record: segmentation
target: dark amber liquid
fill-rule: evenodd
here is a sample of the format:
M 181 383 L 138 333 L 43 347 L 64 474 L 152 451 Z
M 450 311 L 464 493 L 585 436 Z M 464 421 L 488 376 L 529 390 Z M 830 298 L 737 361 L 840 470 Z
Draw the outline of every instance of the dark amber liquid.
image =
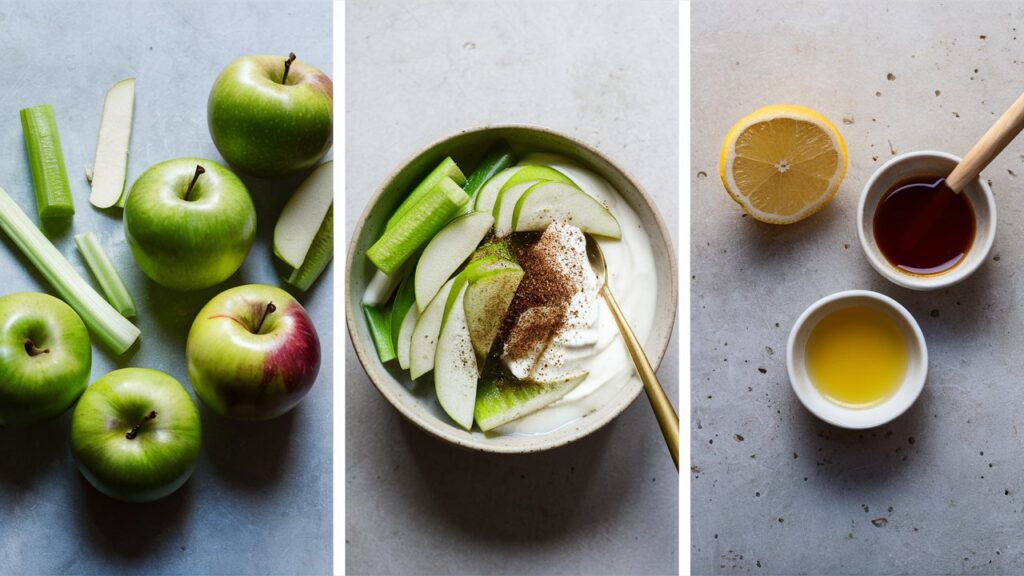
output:
M 974 212 L 966 193 L 954 193 L 941 177 L 920 177 L 898 183 L 883 195 L 875 211 L 873 229 L 877 245 L 891 264 L 908 273 L 922 275 L 938 274 L 951 269 L 962 261 L 973 244 L 976 224 Z

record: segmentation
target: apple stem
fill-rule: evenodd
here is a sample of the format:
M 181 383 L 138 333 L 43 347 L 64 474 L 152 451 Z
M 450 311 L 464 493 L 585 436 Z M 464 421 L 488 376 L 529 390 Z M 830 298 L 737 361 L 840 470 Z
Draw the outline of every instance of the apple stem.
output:
M 31 356 L 35 356 L 46 353 L 50 353 L 50 348 L 42 349 L 37 348 L 31 340 L 26 338 L 24 341 L 24 347 L 27 353 Z
M 281 83 L 286 85 L 286 82 L 290 68 L 296 57 L 295 53 L 290 51 L 288 59 L 284 63 L 284 72 Z
M 198 179 L 201 174 L 205 173 L 205 169 L 201 165 L 197 165 L 196 168 L 193 179 L 191 181 L 186 191 L 184 198 L 185 202 L 190 200 L 190 195 Z
M 267 306 L 264 308 L 264 312 L 257 325 L 255 329 L 254 333 L 259 334 L 263 324 L 267 316 L 272 313 L 276 311 L 276 306 L 272 302 L 268 302 Z
M 144 417 L 142 421 L 137 424 L 126 434 L 126 438 L 130 440 L 136 438 L 142 426 L 148 421 L 155 419 L 157 415 L 157 411 L 152 411 Z

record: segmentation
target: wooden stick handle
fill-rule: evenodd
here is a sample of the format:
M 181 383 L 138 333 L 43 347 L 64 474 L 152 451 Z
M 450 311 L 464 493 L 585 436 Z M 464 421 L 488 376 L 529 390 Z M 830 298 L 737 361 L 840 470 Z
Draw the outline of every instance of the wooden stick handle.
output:
M 980 173 L 1024 128 L 1024 94 L 1023 93 L 970 150 L 949 175 L 946 179 L 946 183 L 954 192 L 958 193 L 970 182 L 976 179 Z

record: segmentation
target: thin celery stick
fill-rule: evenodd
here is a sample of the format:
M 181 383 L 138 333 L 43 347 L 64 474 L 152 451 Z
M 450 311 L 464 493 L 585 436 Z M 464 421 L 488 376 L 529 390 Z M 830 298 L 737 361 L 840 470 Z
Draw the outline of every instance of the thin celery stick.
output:
M 368 258 L 384 273 L 390 275 L 410 257 L 414 254 L 452 219 L 468 201 L 468 197 L 455 181 L 446 177 L 390 228 L 386 230 L 384 234 L 366 253 Z
M 445 178 L 450 178 L 460 186 L 466 183 L 466 178 L 460 169 L 450 157 L 446 157 L 406 198 L 388 221 L 385 230 L 389 229 L 425 197 L 431 194 L 432 190 Z
M 127 318 L 133 318 L 137 315 L 134 301 L 126 286 L 96 237 L 92 232 L 76 235 L 74 239 L 78 249 L 90 270 L 96 279 L 110 304 L 121 314 Z
M 396 358 L 396 353 L 391 333 L 390 310 L 378 308 L 374 306 L 365 305 L 363 306 L 369 329 L 379 357 L 382 363 L 386 363 Z
M 477 195 L 484 184 L 498 173 L 514 164 L 515 160 L 514 153 L 506 142 L 502 140 L 493 145 L 487 152 L 477 167 L 468 178 L 464 186 L 464 190 L 471 199 L 466 208 L 466 212 L 471 211 Z
M 140 330 L 121 315 L 79 275 L 68 261 L 50 242 L 4 190 L 0 187 L 0 227 L 47 280 L 61 297 L 77 312 L 95 337 L 112 351 L 119 355 L 128 350 L 140 336 Z
M 20 113 L 27 153 L 32 175 L 39 219 L 70 216 L 75 213 L 58 131 L 52 107 L 48 104 L 22 109 Z

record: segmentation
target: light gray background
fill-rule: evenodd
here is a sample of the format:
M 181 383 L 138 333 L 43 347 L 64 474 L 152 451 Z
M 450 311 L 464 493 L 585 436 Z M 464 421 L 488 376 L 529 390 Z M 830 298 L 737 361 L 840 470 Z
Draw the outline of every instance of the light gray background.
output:
M 136 298 L 143 341 L 137 352 L 118 359 L 94 345 L 93 379 L 121 366 L 150 367 L 168 372 L 190 389 L 184 365 L 184 342 L 193 317 L 207 300 L 230 285 L 259 282 L 282 285 L 273 268 L 270 242 L 275 216 L 297 181 L 249 186 L 258 210 L 257 240 L 240 272 L 219 287 L 191 294 L 170 293 L 147 280 L 133 261 L 123 236 L 119 211 L 102 212 L 90 207 L 83 166 L 92 162 L 105 91 L 116 81 L 136 75 L 137 94 L 128 183 L 156 162 L 186 155 L 221 160 L 209 137 L 206 122 L 206 97 L 218 72 L 234 58 L 251 53 L 295 53 L 327 72 L 332 68 L 330 2 L 85 2 L 33 2 L 5 4 L 0 13 L 0 73 L 0 185 L 35 219 L 35 203 L 18 110 L 45 102 L 54 106 L 77 212 L 71 229 L 51 235 L 62 252 L 92 281 L 73 245 L 72 234 L 95 231 Z M 0 432 L 0 573 L 204 573 L 329 573 L 331 565 L 331 485 L 332 265 L 308 295 L 300 298 L 313 318 L 321 339 L 323 361 L 318 381 L 304 402 L 287 415 L 267 423 L 243 424 L 230 422 L 200 407 L 204 428 L 203 449 L 192 480 L 170 497 L 148 505 L 122 505 L 96 492 L 80 475 L 69 453 L 69 414 L 30 429 Z M 0 243 L 0 293 L 51 290 L 5 237 Z
M 982 175 L 991 181 L 999 207 L 999 228 L 991 259 L 972 278 L 948 290 L 919 294 L 891 285 L 870 268 L 856 238 L 856 202 L 870 174 L 895 153 L 931 148 L 963 155 L 1021 92 L 1024 5 L 1006 2 L 725 3 L 702 0 L 693 3 L 692 118 L 692 565 L 695 573 L 833 574 L 936 573 L 1020 573 L 1024 568 L 1021 519 L 1024 508 L 1024 467 L 1020 337 L 1024 330 L 1019 269 L 1024 253 L 1021 224 L 1024 139 L 1017 139 Z M 858 288 L 877 290 L 903 303 L 921 324 L 930 352 L 928 382 L 915 407 L 890 425 L 864 432 L 843 431 L 820 422 L 801 406 L 789 387 L 785 359 L 786 338 L 797 316 L 814 301 L 833 292 Z M 849 148 L 849 171 L 833 203 L 810 220 L 790 226 L 764 225 L 743 217 L 718 180 L 718 156 L 723 137 L 734 122 L 759 106 L 789 101 L 818 109 L 839 127 Z
M 364 0 L 347 4 L 347 150 L 346 223 L 350 231 L 371 195 L 394 168 L 426 144 L 461 129 L 489 123 L 516 122 L 539 124 L 574 135 L 598 147 L 630 171 L 655 198 L 673 236 L 678 225 L 677 2 L 375 2 Z M 505 573 L 656 574 L 675 573 L 678 565 L 678 478 L 646 399 L 642 397 L 606 428 L 571 446 L 532 456 L 487 456 L 451 448 L 406 422 L 379 394 L 367 378 L 346 337 L 346 554 L 349 573 Z M 672 399 L 678 395 L 678 348 L 673 338 L 658 375 Z

